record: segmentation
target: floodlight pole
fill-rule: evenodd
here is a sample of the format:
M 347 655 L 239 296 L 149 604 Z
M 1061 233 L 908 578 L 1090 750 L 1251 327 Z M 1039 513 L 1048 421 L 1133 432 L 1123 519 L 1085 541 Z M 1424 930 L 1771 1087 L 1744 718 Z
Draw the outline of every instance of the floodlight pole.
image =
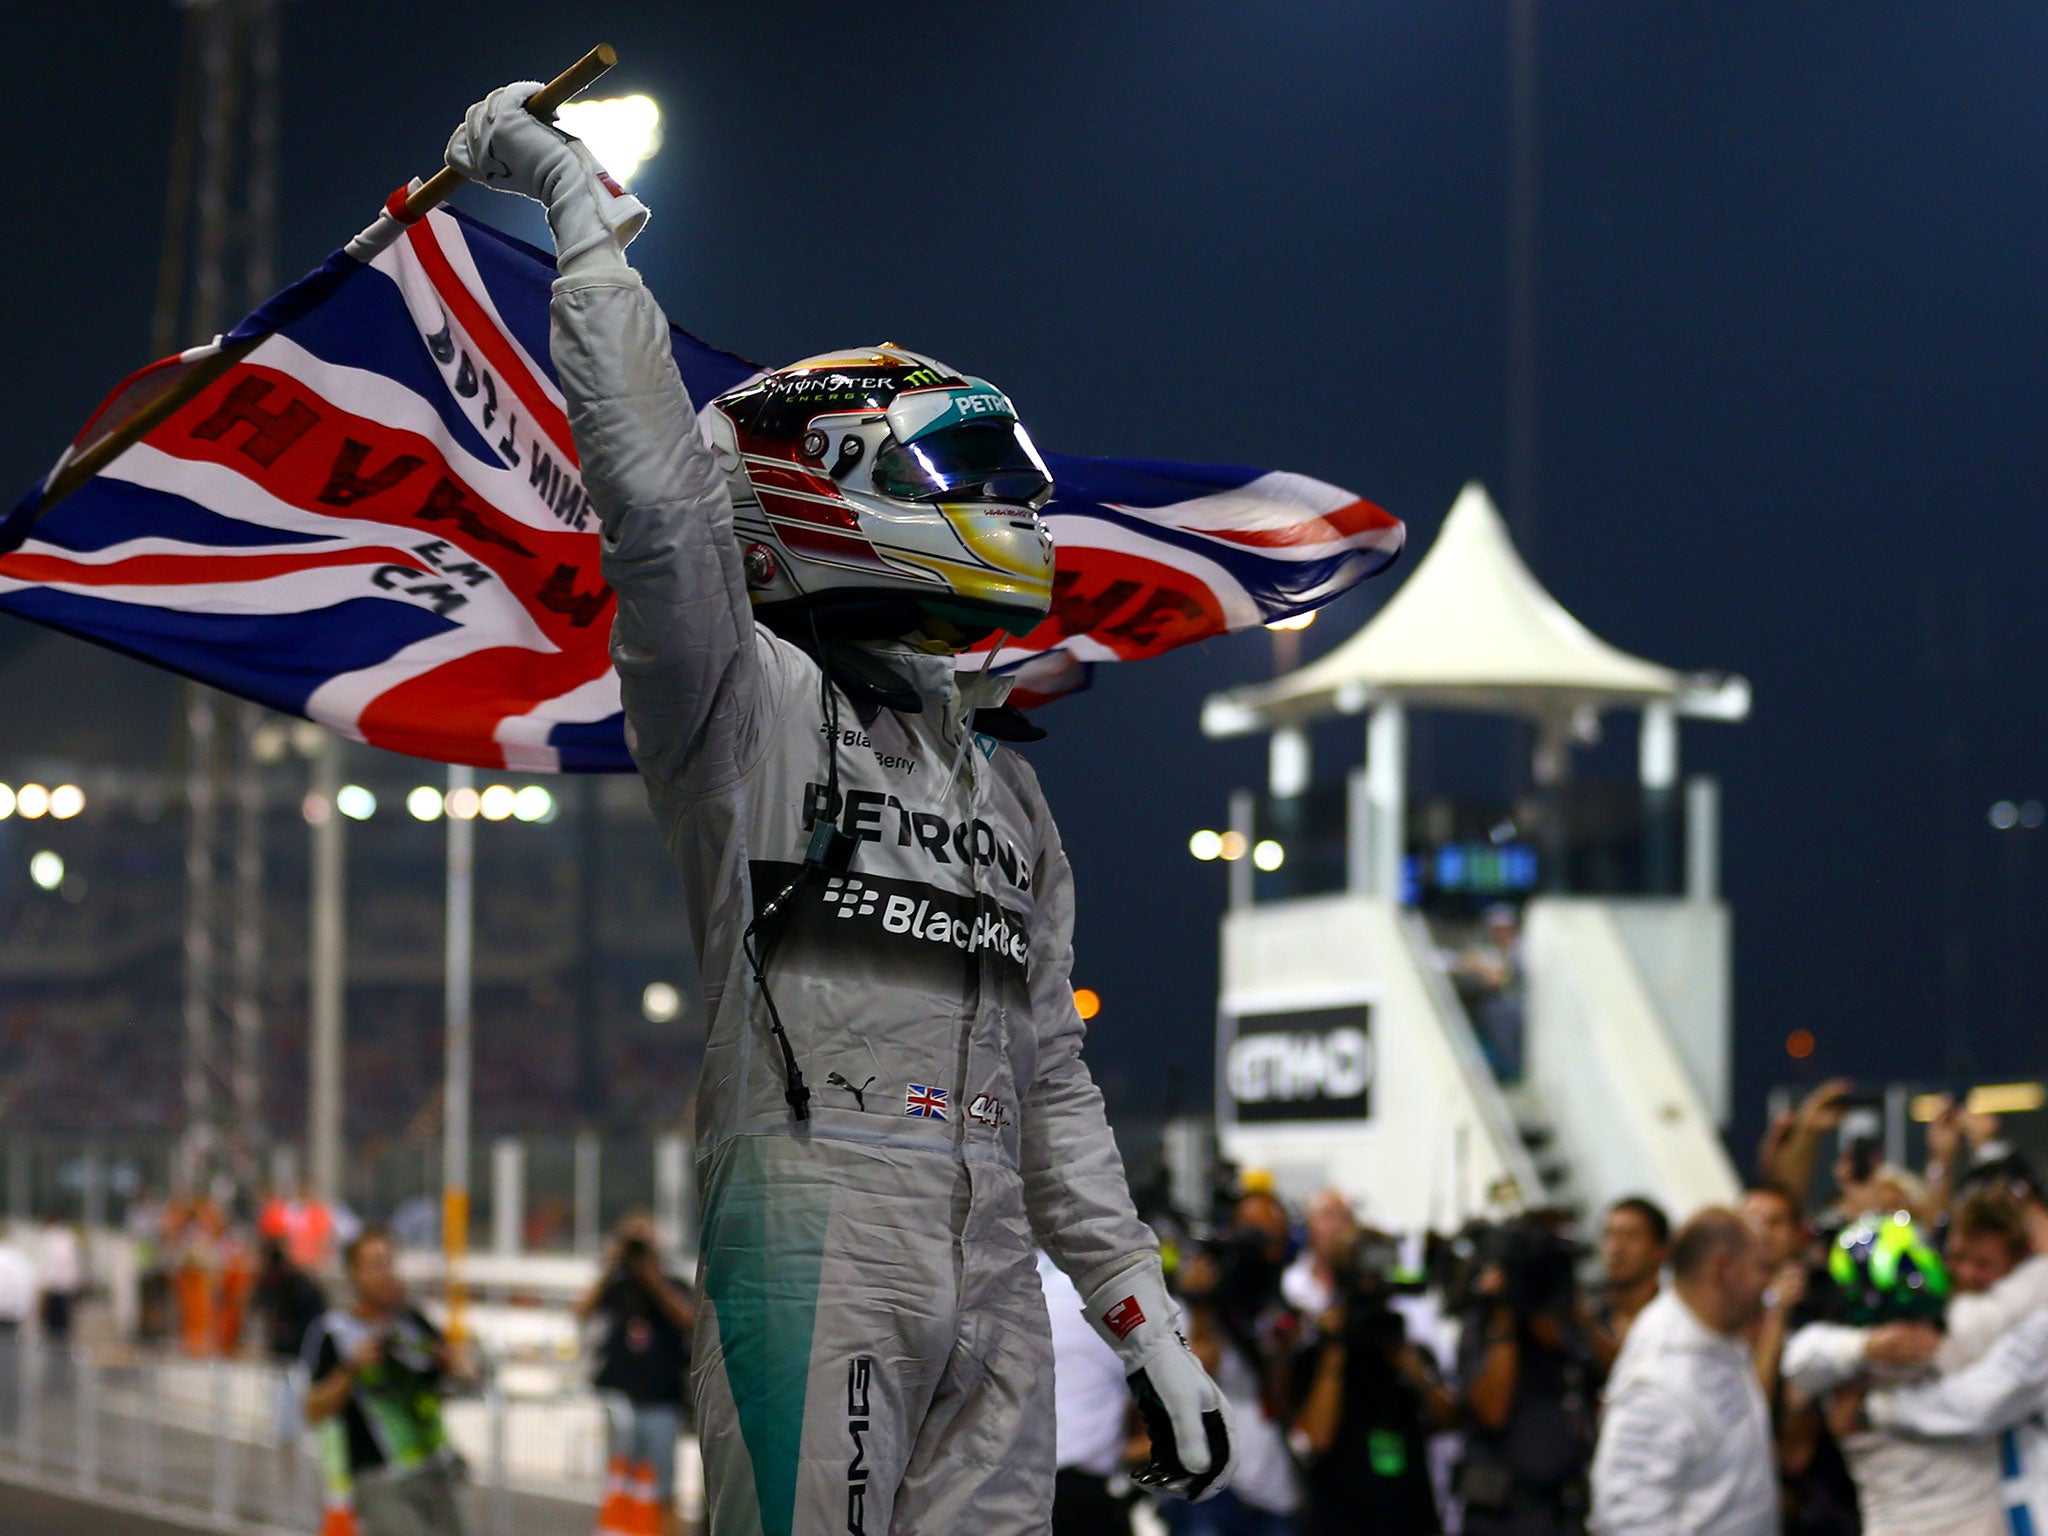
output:
M 342 739 L 324 732 L 315 759 L 309 801 L 312 878 L 309 968 L 310 1019 L 308 1061 L 310 1187 L 314 1197 L 331 1209 L 342 1198 L 343 1048 L 345 1021 L 345 830 L 336 802 L 340 786 Z
M 465 1338 L 463 1262 L 467 1250 L 470 1218 L 470 1146 L 471 1138 L 475 808 L 473 768 L 452 764 L 448 771 L 446 811 L 447 842 L 445 958 L 445 1070 L 444 1074 L 443 1233 L 448 1334 L 458 1344 Z M 458 794 L 469 805 L 470 815 L 455 815 Z

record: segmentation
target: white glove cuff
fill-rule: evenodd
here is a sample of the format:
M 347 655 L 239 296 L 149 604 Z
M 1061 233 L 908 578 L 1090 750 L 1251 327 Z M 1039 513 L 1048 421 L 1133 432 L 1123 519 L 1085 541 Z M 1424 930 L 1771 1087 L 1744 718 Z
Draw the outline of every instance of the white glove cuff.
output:
M 599 166 L 583 142 L 571 139 L 567 144 L 572 160 L 563 162 L 546 189 L 547 218 L 556 243 L 559 271 L 565 276 L 587 276 L 587 268 L 624 266 L 622 252 L 646 225 L 650 210 Z
M 1156 1255 L 1148 1255 L 1100 1284 L 1084 1299 L 1084 1315 L 1095 1330 L 1126 1363 L 1127 1371 L 1140 1368 L 1145 1359 L 1163 1347 L 1182 1348 L 1176 1325 L 1177 1313 L 1166 1289 L 1161 1263 Z

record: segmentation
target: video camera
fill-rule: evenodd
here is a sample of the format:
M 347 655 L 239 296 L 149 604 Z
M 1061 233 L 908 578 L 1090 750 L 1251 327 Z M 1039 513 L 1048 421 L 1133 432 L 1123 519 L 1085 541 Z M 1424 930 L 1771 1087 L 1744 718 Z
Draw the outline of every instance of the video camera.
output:
M 1565 1319 L 1574 1313 L 1577 1294 L 1577 1265 L 1583 1249 L 1538 1215 L 1527 1214 L 1502 1222 L 1472 1221 L 1433 1256 L 1433 1266 L 1451 1314 L 1468 1316 L 1500 1304 L 1522 1316 L 1549 1315 Z M 1498 1295 L 1478 1290 L 1480 1275 L 1497 1267 L 1505 1281 Z

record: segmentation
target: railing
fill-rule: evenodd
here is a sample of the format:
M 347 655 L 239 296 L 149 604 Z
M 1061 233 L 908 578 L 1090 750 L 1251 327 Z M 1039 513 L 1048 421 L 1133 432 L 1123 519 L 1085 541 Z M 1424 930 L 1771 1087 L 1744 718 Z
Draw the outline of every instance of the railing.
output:
M 319 1531 L 325 1480 L 302 1413 L 306 1381 L 302 1369 L 244 1360 L 198 1360 L 117 1346 L 53 1345 L 29 1335 L 0 1335 L 0 1477 L 236 1536 L 276 1536 Z M 466 1466 L 473 1533 L 489 1536 L 588 1536 L 602 1492 L 607 1452 L 606 1400 L 564 1372 L 528 1366 L 489 1370 L 481 1392 L 451 1398 L 444 1411 L 449 1438 Z M 694 1517 L 701 1503 L 701 1473 L 689 1442 L 678 1471 L 684 1515 Z

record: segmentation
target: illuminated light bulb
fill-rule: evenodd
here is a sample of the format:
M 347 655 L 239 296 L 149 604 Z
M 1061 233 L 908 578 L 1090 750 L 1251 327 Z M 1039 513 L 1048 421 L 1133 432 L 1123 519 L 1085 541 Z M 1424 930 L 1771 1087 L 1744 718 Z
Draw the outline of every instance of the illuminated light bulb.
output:
M 643 93 L 625 97 L 575 101 L 556 109 L 555 124 L 563 131 L 581 139 L 600 165 L 620 182 L 629 182 L 636 172 L 662 146 L 661 114 L 657 103 Z
M 1219 857 L 1226 861 L 1234 861 L 1244 857 L 1248 849 L 1248 843 L 1244 834 L 1232 828 L 1220 834 L 1219 841 Z
M 445 800 L 445 811 L 449 817 L 459 820 L 472 820 L 479 814 L 480 796 L 473 787 L 460 787 L 448 793 Z
M 677 988 L 665 981 L 656 981 L 647 985 L 643 992 L 641 1003 L 643 1015 L 649 1022 L 660 1024 L 671 1022 L 682 1012 L 682 998 Z
M 1190 836 L 1188 846 L 1191 855 L 1202 862 L 1212 861 L 1218 858 L 1222 850 L 1223 842 L 1221 835 L 1212 830 L 1204 829 L 1197 831 Z
M 42 850 L 34 854 L 29 861 L 29 871 L 32 881 L 43 891 L 55 891 L 62 885 L 65 875 L 65 863 L 59 854 L 49 850 Z
M 1252 850 L 1253 863 L 1258 870 L 1269 872 L 1282 868 L 1285 858 L 1285 848 L 1276 841 L 1268 839 L 1259 841 Z
M 443 814 L 443 796 L 439 790 L 429 785 L 420 785 L 409 792 L 406 801 L 406 809 L 416 819 L 423 822 L 431 822 Z
M 15 795 L 15 808 L 18 814 L 27 819 L 38 819 L 47 813 L 50 807 L 49 791 L 39 783 L 28 783 L 21 786 Z
M 554 808 L 553 796 L 544 786 L 528 785 L 519 789 L 513 797 L 512 814 L 519 821 L 529 823 L 538 822 L 550 819 Z
M 481 793 L 478 805 L 479 814 L 486 820 L 501 821 L 511 817 L 516 799 L 516 792 L 507 784 L 492 784 Z
M 80 786 L 66 783 L 58 786 L 49 793 L 49 813 L 56 819 L 67 820 L 79 815 L 85 807 L 86 798 Z
M 374 793 L 362 785 L 349 784 L 342 787 L 336 794 L 335 805 L 342 815 L 357 821 L 364 821 L 374 815 L 377 803 Z
M 1100 1013 L 1102 1004 L 1100 996 L 1091 989 L 1083 987 L 1074 989 L 1073 997 L 1076 1011 L 1084 1021 L 1092 1020 Z

